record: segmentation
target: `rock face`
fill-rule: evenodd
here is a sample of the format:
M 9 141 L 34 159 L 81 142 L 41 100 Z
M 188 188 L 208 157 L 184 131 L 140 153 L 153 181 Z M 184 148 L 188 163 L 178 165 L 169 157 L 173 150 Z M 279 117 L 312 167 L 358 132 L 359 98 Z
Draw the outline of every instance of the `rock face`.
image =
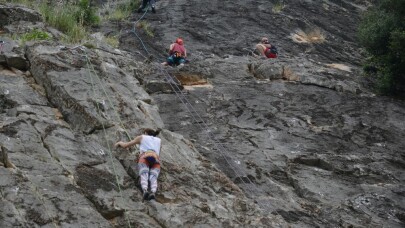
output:
M 231 178 L 250 198 L 265 202 L 262 208 L 274 210 L 293 227 L 402 227 L 404 223 L 404 165 L 405 107 L 402 101 L 376 96 L 367 88 L 363 86 L 360 63 L 363 59 L 363 52 L 356 42 L 356 29 L 361 13 L 367 8 L 369 1 L 282 1 L 285 7 L 277 14 L 278 1 L 181 1 L 159 2 L 157 14 L 148 14 L 145 19 L 155 28 L 156 36 L 152 39 L 144 36 L 150 53 L 159 56 L 155 49 L 162 50 L 178 36 L 184 37 L 192 65 L 170 71 L 185 87 L 180 93 L 167 93 L 163 89 L 152 96 L 157 102 L 165 126 L 172 131 L 180 133 L 193 141 L 197 149 Z M 279 48 L 279 58 L 267 60 L 253 58 L 248 54 L 263 35 Z M 122 46 L 139 45 L 135 36 L 124 36 Z M 186 83 L 199 75 L 200 85 L 191 86 Z M 311 38 L 325 40 L 319 43 Z M 162 74 L 160 78 L 163 82 L 166 76 Z
M 9 68 L 14 68 L 23 71 L 27 71 L 29 68 L 29 63 L 26 59 L 17 42 L 9 38 L 12 35 L 18 35 L 36 28 L 40 25 L 43 27 L 41 15 L 37 12 L 31 9 L 20 6 L 6 5 L 0 4 L 0 27 L 3 32 L 7 32 L 9 35 L 4 38 L 2 34 L 0 37 L 1 42 L 0 45 L 0 64 Z
M 16 21 L 35 22 L 42 21 L 41 15 L 37 12 L 31 9 L 25 7 L 12 5 L 6 5 L 0 4 L 0 27 L 5 27 L 3 26 L 8 25 Z
M 376 96 L 362 85 L 360 65 L 362 53 L 355 41 L 355 26 L 368 1 L 285 1 L 280 13 L 276 1 L 221 1 L 179 0 L 158 2 L 158 12 L 145 17 L 154 29 L 155 38 L 148 38 L 141 29 L 139 33 L 148 49 L 147 53 L 132 33 L 122 33 L 120 50 L 98 45 L 93 50 L 82 46 L 68 46 L 55 42 L 30 43 L 23 49 L 17 45 L 8 46 L 4 54 L 14 53 L 29 63 L 26 69 L 17 69 L 1 59 L 0 83 L 0 227 L 400 227 L 404 226 L 405 106 L 402 101 Z M 129 151 L 111 148 L 116 141 L 135 137 L 143 127 L 162 128 L 162 169 L 156 201 L 143 202 L 139 187 L 135 159 L 136 149 Z M 163 49 L 178 36 L 184 36 L 192 64 L 179 68 L 164 68 L 157 62 L 163 59 Z M 281 52 L 279 58 L 270 60 L 257 59 L 247 55 L 260 36 L 268 36 Z M 322 31 L 324 42 L 304 42 L 315 29 Z M 7 31 L 19 31 L 20 26 L 7 25 Z M 148 53 L 155 56 L 144 61 Z
M 362 96 L 348 92 L 341 92 L 316 85 L 278 80 L 258 80 L 246 71 L 236 58 L 225 62 L 218 63 L 208 62 L 216 69 L 215 77 L 209 79 L 210 87 L 189 86 L 183 95 L 171 94 L 154 94 L 154 99 L 159 103 L 160 111 L 167 128 L 172 131 L 179 132 L 192 140 L 199 151 L 216 164 L 253 199 L 260 199 L 268 204 L 289 222 L 299 227 L 310 226 L 372 226 L 400 227 L 403 222 L 403 196 L 402 192 L 404 181 L 404 126 L 405 107 L 402 102 L 378 97 Z M 182 98 L 187 101 L 187 107 L 177 101 Z M 193 106 L 191 113 L 188 106 Z M 243 182 L 243 177 L 250 178 Z M 231 78 L 228 72 L 233 72 Z M 250 186 L 252 181 L 255 187 Z
M 288 227 L 281 216 L 263 212 L 257 204 L 247 198 L 238 186 L 197 151 L 192 143 L 180 135 L 166 130 L 162 132 L 163 148 L 162 157 L 163 164 L 156 201 L 143 202 L 139 188 L 134 153 L 112 150 L 113 143 L 121 139 L 128 140 L 127 135 L 134 137 L 142 127 L 164 128 L 155 102 L 142 88 L 133 73 L 141 74 L 148 71 L 149 67 L 133 61 L 129 53 L 110 50 L 91 50 L 81 46 L 72 47 L 60 46 L 44 42 L 27 46 L 25 53 L 31 65 L 30 74 L 4 68 L 0 73 L 0 107 L 1 177 L 0 204 L 0 227 L 50 227 L 170 227 L 193 226 L 223 226 Z

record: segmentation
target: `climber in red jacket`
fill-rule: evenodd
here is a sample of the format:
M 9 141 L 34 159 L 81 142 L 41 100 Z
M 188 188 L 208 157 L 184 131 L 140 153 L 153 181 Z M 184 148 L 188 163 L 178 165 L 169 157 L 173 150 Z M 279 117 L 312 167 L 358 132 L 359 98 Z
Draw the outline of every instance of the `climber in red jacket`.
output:
M 168 57 L 166 62 L 162 63 L 164 65 L 169 65 L 171 66 L 176 65 L 174 66 L 180 65 L 184 65 L 186 62 L 187 53 L 185 48 L 184 46 L 184 42 L 182 38 L 177 38 L 175 42 L 170 45 L 169 50 L 169 57 Z

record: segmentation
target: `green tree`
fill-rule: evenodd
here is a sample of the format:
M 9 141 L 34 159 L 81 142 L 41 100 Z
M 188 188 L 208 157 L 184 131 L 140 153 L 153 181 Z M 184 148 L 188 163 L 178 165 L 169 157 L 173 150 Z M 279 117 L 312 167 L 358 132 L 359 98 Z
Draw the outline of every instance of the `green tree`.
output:
M 371 56 L 371 57 L 367 63 L 368 66 L 372 66 L 376 71 L 375 75 L 377 78 L 377 86 L 380 91 L 385 94 L 401 95 L 405 95 L 405 0 L 380 0 L 377 4 L 369 9 L 365 14 L 359 28 L 359 38 L 361 43 L 366 49 Z

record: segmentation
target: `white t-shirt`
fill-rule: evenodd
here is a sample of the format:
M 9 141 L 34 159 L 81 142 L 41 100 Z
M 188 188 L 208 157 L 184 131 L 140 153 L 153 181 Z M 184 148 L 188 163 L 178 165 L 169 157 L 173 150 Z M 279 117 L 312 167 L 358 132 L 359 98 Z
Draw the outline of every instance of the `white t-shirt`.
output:
M 140 152 L 143 153 L 149 150 L 152 150 L 155 151 L 159 156 L 161 144 L 161 139 L 157 137 L 146 135 L 142 135 L 142 137 L 140 145 Z

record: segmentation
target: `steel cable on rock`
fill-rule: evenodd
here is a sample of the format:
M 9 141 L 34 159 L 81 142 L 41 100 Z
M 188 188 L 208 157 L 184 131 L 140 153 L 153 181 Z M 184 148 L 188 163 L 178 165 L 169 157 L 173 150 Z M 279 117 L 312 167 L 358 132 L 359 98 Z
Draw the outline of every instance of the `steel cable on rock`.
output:
M 107 140 L 107 134 L 105 126 L 106 125 L 102 122 L 104 121 L 100 121 L 101 124 L 103 129 L 104 137 L 107 142 L 106 141 L 107 144 L 109 155 L 113 170 L 117 186 L 121 199 L 124 200 L 124 197 L 123 197 L 121 188 L 119 182 L 118 174 L 117 174 L 112 153 L 112 150 L 110 145 Z M 85 52 L 86 63 L 87 61 L 88 70 L 90 77 L 92 88 L 95 97 L 97 96 L 95 88 L 95 86 L 91 70 L 90 71 L 90 66 L 93 66 L 92 65 L 86 53 Z M 96 105 L 98 114 L 102 113 L 98 103 L 96 101 Z M 131 225 L 128 217 L 126 215 L 125 217 L 129 228 L 131 228 Z M 124 212 L 127 212 L 126 208 L 124 208 Z M 100 86 L 101 84 L 101 79 L 99 79 L 100 81 Z M 92 67 L 94 72 L 95 73 L 94 68 Z M 113 110 L 114 109 L 113 107 L 115 106 L 112 106 Z M 95 76 L 96 75 L 98 77 L 96 73 Z
M 251 193 L 254 193 L 254 189 L 250 188 L 252 184 L 255 188 L 256 192 L 259 192 L 254 182 L 248 177 L 247 173 L 243 171 L 237 166 L 232 165 L 232 164 L 227 157 L 231 157 L 227 150 L 223 147 L 221 143 L 219 143 L 215 140 L 215 136 L 211 132 L 208 125 L 204 120 L 199 113 L 183 94 L 177 83 L 174 83 L 173 78 L 166 70 L 161 68 L 161 73 L 168 76 L 165 76 L 166 82 L 167 80 L 172 89 L 175 93 L 177 97 L 183 104 L 187 110 L 190 114 L 192 118 L 203 131 L 204 129 L 206 133 L 210 140 L 214 142 L 213 144 L 215 148 L 221 155 L 234 173 L 236 174 L 236 178 L 240 177 L 240 180 L 248 189 Z M 256 202 L 261 206 L 267 209 L 267 205 L 262 203 L 260 200 Z M 248 181 L 243 180 L 246 178 Z M 223 153 L 225 151 L 226 155 Z
M 254 193 L 254 191 L 251 187 L 252 184 L 255 188 L 256 192 L 259 192 L 257 187 L 245 172 L 241 171 L 240 167 L 235 168 L 226 156 L 231 157 L 225 148 L 219 143 L 215 140 L 206 122 L 202 118 L 200 114 L 196 111 L 194 107 L 183 94 L 180 89 L 178 85 L 179 83 L 175 83 L 173 78 L 159 63 L 159 68 L 162 74 L 168 76 L 165 76 L 166 81 L 170 84 L 170 86 L 175 93 L 178 99 L 182 102 L 193 119 L 199 126 L 202 129 L 206 131 L 210 139 L 214 142 L 213 144 L 216 150 L 220 152 L 221 155 L 232 170 L 236 174 L 236 178 L 239 177 L 241 182 L 247 187 L 250 192 Z M 260 206 L 264 208 L 269 209 L 262 201 L 256 201 Z M 135 30 L 132 31 L 144 46 L 142 39 L 137 35 Z M 227 156 L 224 155 L 222 151 L 225 151 L 227 154 Z M 145 47 L 145 50 L 149 55 L 150 53 Z M 196 115 L 200 120 L 200 121 L 196 120 Z M 249 181 L 245 181 L 246 178 Z M 200 124 L 202 121 L 203 125 Z M 176 78 L 177 82 L 179 80 Z
M 178 84 L 181 84 L 178 79 L 170 75 L 164 67 L 159 63 L 158 67 L 165 79 L 167 81 L 179 100 L 183 103 L 187 110 L 190 114 L 192 118 L 198 125 L 201 129 L 206 131 L 209 138 L 214 142 L 213 144 L 216 150 L 220 152 L 221 155 L 234 173 L 236 174 L 236 178 L 240 177 L 240 180 L 248 189 L 252 194 L 256 189 L 256 192 L 260 192 L 256 185 L 249 177 L 241 168 L 237 166 L 233 166 L 227 157 L 231 157 L 229 152 L 222 145 L 216 141 L 214 136 L 209 128 L 208 124 L 204 120 L 199 113 L 183 94 Z M 141 43 L 144 49 L 149 56 L 152 56 L 146 47 L 142 39 L 136 32 L 135 28 L 137 23 L 141 21 L 147 13 L 148 11 L 147 9 L 144 14 L 136 21 L 134 23 L 134 27 L 132 31 Z M 262 207 L 266 209 L 270 209 L 268 205 L 263 202 L 259 200 L 255 201 Z M 251 185 L 255 186 L 253 191 Z M 176 79 L 178 83 L 174 83 Z M 276 210 L 275 212 L 280 215 Z M 198 122 L 197 117 L 199 120 Z M 224 151 L 226 154 L 225 156 Z M 244 180 L 247 179 L 247 181 Z
M 151 55 L 149 51 L 147 49 L 143 41 L 138 35 L 136 32 L 135 28 L 137 23 L 141 21 L 144 18 L 148 11 L 150 2 L 148 2 L 148 6 L 147 6 L 145 11 L 141 17 L 136 21 L 134 22 L 134 26 L 132 30 L 131 30 L 140 41 L 144 49 L 148 54 L 149 55 Z

